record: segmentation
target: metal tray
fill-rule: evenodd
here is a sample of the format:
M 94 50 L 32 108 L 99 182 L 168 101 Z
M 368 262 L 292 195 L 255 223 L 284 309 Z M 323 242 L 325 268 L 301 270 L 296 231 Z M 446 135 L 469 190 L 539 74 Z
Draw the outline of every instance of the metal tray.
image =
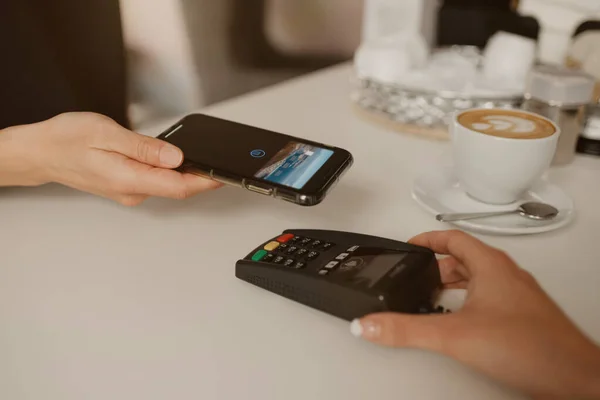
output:
M 472 108 L 520 108 L 524 100 L 523 96 L 497 97 L 475 97 L 458 92 L 417 90 L 398 85 L 383 83 L 364 77 L 359 76 L 355 73 L 352 78 L 352 93 L 351 98 L 354 104 L 364 110 L 377 114 L 391 122 L 422 128 L 438 130 L 446 130 L 455 112 Z M 454 46 L 450 50 L 469 54 L 480 62 L 481 56 L 478 49 L 467 46 Z

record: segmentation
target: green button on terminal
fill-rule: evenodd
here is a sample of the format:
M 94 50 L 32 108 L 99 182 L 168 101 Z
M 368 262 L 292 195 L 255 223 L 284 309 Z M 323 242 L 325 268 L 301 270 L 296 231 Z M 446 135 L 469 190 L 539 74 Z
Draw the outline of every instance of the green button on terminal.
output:
M 259 261 L 263 259 L 268 253 L 267 251 L 263 250 L 259 250 L 252 256 L 252 260 L 255 261 Z

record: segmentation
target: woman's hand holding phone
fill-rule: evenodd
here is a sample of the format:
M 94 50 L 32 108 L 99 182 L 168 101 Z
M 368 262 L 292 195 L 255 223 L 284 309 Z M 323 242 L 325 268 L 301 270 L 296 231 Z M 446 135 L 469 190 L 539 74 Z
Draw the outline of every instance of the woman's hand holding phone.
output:
M 111 199 L 125 205 L 132 206 L 140 204 L 146 199 L 153 196 L 180 199 L 188 198 L 198 193 L 220 187 L 220 183 L 193 175 L 174 171 L 183 162 L 183 153 L 179 148 L 158 139 L 144 136 L 125 129 L 109 118 L 94 113 L 66 113 L 40 123 L 9 128 L 0 131 L 0 186 L 36 186 L 53 182 Z

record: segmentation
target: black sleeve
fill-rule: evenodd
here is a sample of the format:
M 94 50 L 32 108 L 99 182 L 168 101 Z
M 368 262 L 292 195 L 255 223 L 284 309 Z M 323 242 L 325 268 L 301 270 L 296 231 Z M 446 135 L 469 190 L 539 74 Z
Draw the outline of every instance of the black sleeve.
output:
M 127 115 L 126 73 L 125 56 L 118 0 L 0 0 L 0 129 L 11 126 L 41 121 L 61 113 L 71 111 L 90 111 L 105 114 L 125 126 L 129 125 Z

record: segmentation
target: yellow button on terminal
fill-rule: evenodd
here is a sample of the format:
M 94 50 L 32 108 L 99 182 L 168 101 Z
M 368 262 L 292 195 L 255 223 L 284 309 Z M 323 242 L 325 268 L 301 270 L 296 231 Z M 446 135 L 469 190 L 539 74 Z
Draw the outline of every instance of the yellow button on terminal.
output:
M 280 243 L 276 242 L 277 241 L 273 241 L 264 246 L 264 249 L 268 251 L 272 251 L 279 247 Z

